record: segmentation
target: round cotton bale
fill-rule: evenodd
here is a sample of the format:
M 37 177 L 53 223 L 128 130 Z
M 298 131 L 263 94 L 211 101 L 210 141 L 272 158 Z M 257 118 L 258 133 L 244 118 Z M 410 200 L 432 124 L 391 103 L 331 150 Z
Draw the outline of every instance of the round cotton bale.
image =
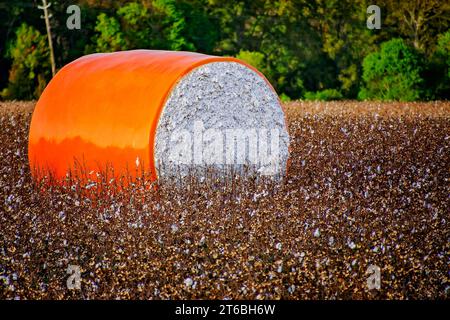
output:
M 277 95 L 267 79 L 254 68 L 237 59 L 229 57 L 218 57 L 195 53 L 148 50 L 134 50 L 119 52 L 87 55 L 76 60 L 62 68 L 49 83 L 40 98 L 34 110 L 30 127 L 29 146 L 29 159 L 32 172 L 50 171 L 57 179 L 61 179 L 77 165 L 87 172 L 97 172 L 112 166 L 115 176 L 124 174 L 135 176 L 144 170 L 151 173 L 151 179 L 181 177 L 191 173 L 201 175 L 204 169 L 212 167 L 221 170 L 250 168 L 259 174 L 280 177 L 285 172 L 288 155 L 289 138 L 283 111 Z

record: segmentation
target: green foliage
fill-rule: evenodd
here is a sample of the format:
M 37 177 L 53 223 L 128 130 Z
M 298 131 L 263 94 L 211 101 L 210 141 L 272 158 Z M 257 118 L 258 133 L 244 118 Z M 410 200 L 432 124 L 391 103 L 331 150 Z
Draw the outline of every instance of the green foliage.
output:
M 443 34 L 439 35 L 438 39 L 438 43 L 436 51 L 437 58 L 442 62 L 442 65 L 446 64 L 447 73 L 447 77 L 449 77 L 450 79 L 450 30 L 449 30 Z
M 435 52 L 430 58 L 424 72 L 425 88 L 425 99 L 450 99 L 450 30 L 439 36 Z
M 25 99 L 25 100 L 38 98 L 44 89 L 50 73 L 50 69 L 49 54 L 46 37 L 33 27 L 23 23 L 16 31 L 16 39 L 11 43 L 7 52 L 7 57 L 12 58 L 12 66 L 9 73 L 9 82 L 7 87 L 1 91 L 1 96 L 5 99 Z
M 355 1 L 330 0 L 317 4 L 316 14 L 321 16 L 320 31 L 323 46 L 323 50 L 337 69 L 329 71 L 336 74 L 338 83 L 334 86 L 351 98 L 356 96 L 361 76 L 361 65 L 362 61 L 367 54 L 376 49 L 374 44 L 377 33 L 367 28 L 366 23 L 367 16 L 366 11 L 368 5 L 366 1 Z M 326 87 L 330 87 L 329 83 Z
M 326 89 L 321 91 L 313 92 L 306 92 L 304 96 L 305 99 L 308 100 L 329 101 L 334 100 L 342 100 L 343 96 L 338 90 L 334 89 Z
M 302 10 L 303 5 L 307 5 L 307 0 L 297 4 L 291 1 L 274 1 L 254 0 L 256 1 L 225 2 L 213 1 L 210 11 L 212 16 L 216 17 L 219 22 L 219 41 L 216 47 L 216 52 L 223 55 L 235 55 L 244 52 L 259 52 L 260 56 L 253 55 L 252 60 L 258 59 L 264 55 L 264 66 L 262 71 L 278 92 L 283 92 L 293 98 L 298 98 L 304 90 L 304 81 L 306 74 L 310 74 L 309 83 L 314 83 L 316 79 L 326 79 L 326 75 L 320 71 L 327 68 L 316 68 L 317 63 L 306 64 L 312 58 L 320 57 L 320 44 L 318 39 L 307 21 L 306 15 Z M 315 68 L 318 72 L 305 70 L 309 67 Z
M 369 99 L 390 100 L 411 101 L 416 100 L 421 98 L 423 80 L 421 74 L 423 67 L 421 61 L 421 56 L 413 48 L 409 46 L 401 39 L 393 39 L 386 42 L 381 45 L 381 50 L 370 54 L 363 60 L 363 75 L 364 85 L 358 96 L 362 100 Z
M 147 8 L 142 5 L 142 4 L 134 2 L 131 2 L 122 7 L 117 10 L 117 14 L 122 17 L 132 26 L 137 26 L 143 20 L 148 19 L 148 12 Z M 139 32 L 139 29 L 135 31 Z
M 265 67 L 265 59 L 264 54 L 263 54 L 259 52 L 255 52 L 244 50 L 240 50 L 238 54 L 237 53 L 236 58 L 240 59 L 254 67 L 261 72 L 264 73 Z
M 284 102 L 290 102 L 291 100 L 291 98 L 287 95 L 284 93 L 283 93 L 279 96 L 281 101 Z
M 205 52 L 212 52 L 217 38 L 217 26 L 210 20 L 199 1 L 191 1 L 169 0 L 153 0 L 153 7 L 162 14 L 160 19 L 162 34 L 165 42 L 170 50 L 181 50 Z
M 417 50 L 429 57 L 436 47 L 436 36 L 450 27 L 450 2 L 439 0 L 413 1 L 385 0 L 376 1 L 381 5 L 386 13 L 383 23 L 382 32 L 385 39 L 389 39 L 394 35 L 400 36 L 404 39 Z
M 125 5 L 117 10 L 117 15 L 121 18 L 122 24 L 121 30 L 124 32 L 124 39 L 126 43 L 126 48 L 131 49 L 151 47 L 155 40 L 152 36 L 152 30 L 150 22 L 150 13 L 148 9 L 139 3 L 132 2 Z
M 193 43 L 186 38 L 185 34 L 188 26 L 182 10 L 177 6 L 177 2 L 174 0 L 156 0 L 154 4 L 156 8 L 160 10 L 164 13 L 163 24 L 166 30 L 165 35 L 167 40 L 170 45 L 170 50 L 182 50 L 195 51 L 195 47 Z
M 60 67 L 86 53 L 139 49 L 183 50 L 223 56 L 235 56 L 254 66 L 264 74 L 277 91 L 293 99 L 306 97 L 338 99 L 326 89 L 333 89 L 345 98 L 396 100 L 436 99 L 450 98 L 449 50 L 450 36 L 448 31 L 450 6 L 447 2 L 438 0 L 405 2 L 394 0 L 380 0 L 383 26 L 381 30 L 369 30 L 366 26 L 368 0 L 329 0 L 325 1 L 295 0 L 246 0 L 232 1 L 210 0 L 138 0 L 132 1 L 110 0 L 105 1 L 81 0 L 82 30 L 66 29 L 67 1 L 52 0 L 51 14 L 52 35 L 57 66 Z M 13 2 L 0 12 L 0 55 L 6 59 L 0 60 L 0 87 L 8 86 L 3 91 L 3 97 L 36 97 L 45 85 L 49 77 L 46 41 L 42 41 L 42 47 L 29 58 L 10 54 L 16 37 L 14 33 L 23 21 L 40 31 L 41 38 L 45 40 L 45 25 L 40 16 L 42 12 L 33 6 L 25 7 Z M 42 61 L 31 68 L 27 58 Z M 383 43 L 395 37 L 400 37 L 405 40 Z M 35 76 L 33 81 L 27 80 L 31 71 Z
M 87 51 L 102 52 L 143 48 L 208 52 L 212 50 L 216 41 L 217 29 L 209 19 L 204 11 L 199 7 L 194 5 L 189 1 L 163 0 L 155 0 L 148 4 L 133 2 L 128 3 L 116 10 L 113 15 L 108 16 L 104 13 L 100 13 L 97 18 L 97 23 L 95 28 L 96 34 L 93 38 L 95 45 L 87 45 Z
M 110 17 L 104 13 L 100 13 L 97 18 L 97 23 L 95 27 L 96 35 L 94 38 L 96 52 L 112 52 L 127 49 L 125 39 L 120 27 L 119 23 L 115 17 Z

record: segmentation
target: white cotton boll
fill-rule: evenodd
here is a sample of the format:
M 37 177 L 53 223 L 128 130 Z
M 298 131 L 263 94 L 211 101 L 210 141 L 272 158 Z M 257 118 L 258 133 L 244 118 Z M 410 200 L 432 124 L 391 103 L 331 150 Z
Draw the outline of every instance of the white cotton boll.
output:
M 334 237 L 332 236 L 329 237 L 329 243 L 328 241 L 329 246 L 333 246 L 334 244 Z
M 178 226 L 176 224 L 172 224 L 171 227 L 171 231 L 172 233 L 176 233 L 178 230 Z
M 319 236 L 320 238 L 320 229 L 318 228 L 316 228 L 314 232 L 314 237 L 318 238 Z
M 190 287 L 193 285 L 193 280 L 189 277 L 185 279 L 184 282 L 185 286 Z
M 348 246 L 350 247 L 348 248 L 355 249 L 356 248 L 356 244 L 352 241 L 350 242 L 349 242 Z

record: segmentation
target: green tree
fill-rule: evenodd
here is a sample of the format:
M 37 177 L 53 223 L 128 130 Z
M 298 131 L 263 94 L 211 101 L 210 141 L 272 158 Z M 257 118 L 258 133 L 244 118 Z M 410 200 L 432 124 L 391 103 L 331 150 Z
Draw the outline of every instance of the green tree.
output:
M 94 45 L 88 46 L 87 51 L 111 51 L 142 48 L 195 51 L 208 53 L 212 51 L 217 37 L 217 27 L 211 22 L 199 1 L 163 0 L 154 0 L 141 2 L 130 2 L 118 8 L 112 15 L 108 16 L 104 13 L 99 14 L 95 30 Z
M 421 61 L 421 57 L 414 48 L 410 47 L 401 39 L 393 39 L 383 43 L 380 51 L 369 54 L 363 61 L 363 74 L 364 86 L 359 93 L 359 99 L 366 99 L 395 100 L 406 101 L 413 101 L 421 98 L 423 80 L 421 74 L 423 67 Z
M 126 50 L 127 48 L 123 33 L 122 33 L 120 24 L 115 17 L 110 17 L 104 13 L 100 13 L 97 18 L 97 23 L 94 30 L 98 32 L 97 33 L 94 38 L 95 48 L 94 47 L 95 52 L 111 52 L 115 51 Z
M 415 49 L 423 52 L 428 55 L 432 53 L 436 44 L 436 39 L 438 34 L 448 29 L 450 22 L 450 2 L 439 0 L 406 1 L 392 0 L 380 0 L 379 5 L 385 8 L 386 17 L 384 20 L 382 30 L 387 30 L 388 34 L 386 35 L 389 39 L 396 34 L 407 40 L 413 45 Z
M 446 73 L 448 78 L 450 78 L 450 30 L 448 30 L 448 31 L 438 37 L 438 43 L 436 51 L 436 54 L 438 58 L 443 66 L 446 66 Z
M 204 52 L 207 53 L 212 51 L 217 38 L 217 30 L 218 26 L 209 18 L 204 8 L 203 1 L 173 0 L 154 0 L 152 4 L 154 8 L 162 14 L 161 21 L 161 30 L 165 40 L 171 50 L 184 50 Z
M 208 0 L 208 13 L 218 22 L 219 38 L 215 48 L 215 54 L 237 56 L 241 51 L 258 52 L 264 56 L 264 72 L 266 76 L 278 92 L 296 98 L 300 97 L 304 89 L 304 78 L 312 84 L 315 80 L 327 79 L 326 68 L 317 68 L 317 73 L 311 72 L 311 77 L 306 76 L 309 72 L 307 62 L 321 56 L 319 39 L 308 24 L 305 17 L 309 13 L 302 8 L 310 6 L 308 1 L 280 1 L 256 0 L 226 1 Z M 311 67 L 316 68 L 316 64 L 310 64 Z
M 122 7 L 117 10 L 117 14 L 120 18 L 125 40 L 129 49 L 146 48 L 151 48 L 157 39 L 152 35 L 151 15 L 148 9 L 140 3 L 132 2 Z
M 16 30 L 16 39 L 10 44 L 6 54 L 7 57 L 12 59 L 12 66 L 9 73 L 9 81 L 7 87 L 1 91 L 1 96 L 6 99 L 26 99 L 26 100 L 38 98 L 44 89 L 49 78 L 50 74 L 50 67 L 49 54 L 46 36 L 41 34 L 39 31 L 23 22 L 20 27 Z
M 327 101 L 336 100 L 342 100 L 343 96 L 338 90 L 334 89 L 326 89 L 321 91 L 313 92 L 306 92 L 304 96 L 305 99 L 308 100 Z
M 435 51 L 428 61 L 424 74 L 424 78 L 426 86 L 425 94 L 427 99 L 450 99 L 450 30 L 440 35 L 439 35 Z
M 218 55 L 236 56 L 248 62 L 264 73 L 281 97 L 300 98 L 313 95 L 332 96 L 338 91 L 345 98 L 359 97 L 385 99 L 401 99 L 418 97 L 422 99 L 449 98 L 448 35 L 450 4 L 440 0 L 420 1 L 380 0 L 375 3 L 381 7 L 382 26 L 381 30 L 369 30 L 366 26 L 368 0 L 237 0 L 233 1 L 211 0 L 137 0 L 133 1 L 111 0 L 78 0 L 82 14 L 82 26 L 80 30 L 69 30 L 66 26 L 67 12 L 67 0 L 52 0 L 52 17 L 51 21 L 57 66 L 62 66 L 86 53 L 115 51 L 142 48 L 172 50 L 186 50 Z M 45 34 L 45 27 L 35 3 L 23 1 L 6 3 L 0 5 L 0 56 L 0 87 L 8 86 L 3 92 L 5 96 L 34 96 L 41 91 L 49 75 L 38 72 L 35 80 L 25 85 L 12 86 L 28 78 L 29 66 L 24 65 L 26 57 L 12 57 L 11 50 L 15 31 L 23 21 Z M 409 70 L 398 61 L 406 60 L 403 56 L 395 63 L 390 63 L 383 73 L 368 66 L 371 62 L 376 65 L 382 65 L 377 59 L 368 57 L 381 43 L 399 37 L 403 38 L 409 49 L 400 54 L 409 53 L 418 61 Z M 44 63 L 35 68 L 44 70 Z M 366 56 L 367 61 L 363 71 L 363 61 Z M 406 71 L 408 76 L 401 74 Z
M 156 0 L 153 4 L 157 9 L 164 13 L 162 23 L 164 26 L 164 34 L 169 45 L 171 50 L 187 50 L 194 51 L 195 47 L 193 43 L 186 38 L 185 34 L 188 27 L 183 12 L 177 4 L 177 1 L 173 0 Z
M 265 67 L 265 55 L 259 52 L 255 52 L 244 50 L 240 50 L 238 54 L 237 53 L 236 58 L 243 60 L 257 69 L 261 72 L 264 73 Z
M 314 8 L 314 18 L 311 22 L 315 27 L 321 37 L 322 49 L 335 66 L 334 70 L 338 82 L 335 87 L 340 91 L 351 97 L 356 97 L 361 76 L 362 70 L 361 65 L 365 55 L 377 48 L 374 44 L 378 35 L 377 30 L 369 30 L 366 25 L 368 1 L 362 0 L 329 0 L 324 2 L 316 1 Z

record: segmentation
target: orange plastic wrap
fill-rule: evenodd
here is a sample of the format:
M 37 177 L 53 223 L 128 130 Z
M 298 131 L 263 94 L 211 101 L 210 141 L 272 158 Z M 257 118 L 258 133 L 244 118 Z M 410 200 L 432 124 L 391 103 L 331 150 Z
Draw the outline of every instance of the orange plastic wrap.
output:
M 153 154 L 155 134 L 159 117 L 167 97 L 178 80 L 194 68 L 207 63 L 221 61 L 234 61 L 255 69 L 239 60 L 229 57 L 218 57 L 188 52 L 155 51 L 150 50 L 129 51 L 88 55 L 78 59 L 62 68 L 50 82 L 40 98 L 34 111 L 31 123 L 29 139 L 29 160 L 32 171 L 41 170 L 48 170 L 58 179 L 62 179 L 77 161 L 87 172 L 103 170 L 108 165 L 113 166 L 115 175 L 126 174 L 133 175 L 142 168 L 152 173 L 151 179 L 157 179 Z

